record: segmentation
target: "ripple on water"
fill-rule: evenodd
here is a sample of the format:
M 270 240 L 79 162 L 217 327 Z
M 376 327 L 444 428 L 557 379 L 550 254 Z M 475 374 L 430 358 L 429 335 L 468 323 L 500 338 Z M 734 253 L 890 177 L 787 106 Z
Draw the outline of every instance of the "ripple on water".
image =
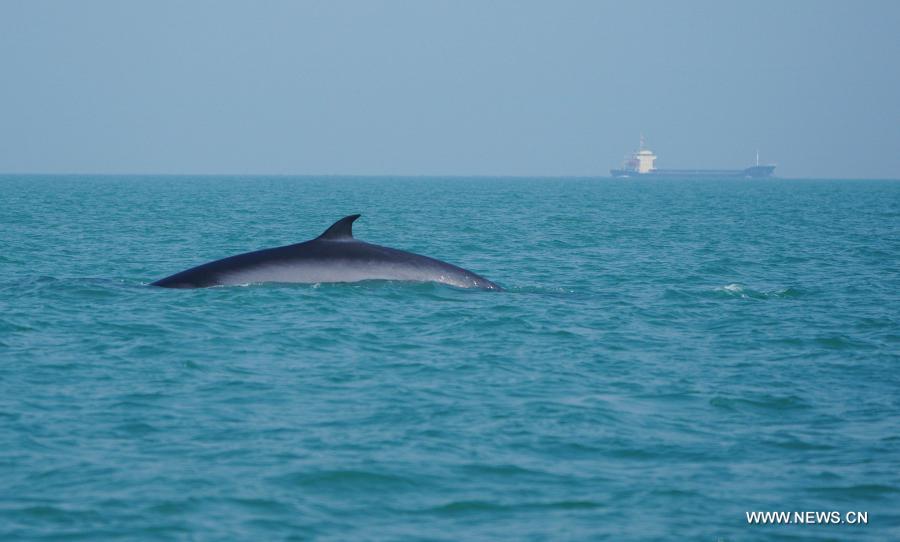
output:
M 748 411 L 767 411 L 776 412 L 802 410 L 809 409 L 810 405 L 800 397 L 791 395 L 783 396 L 764 394 L 756 394 L 752 396 L 739 397 L 714 396 L 709 401 L 710 405 L 717 408 L 735 412 Z

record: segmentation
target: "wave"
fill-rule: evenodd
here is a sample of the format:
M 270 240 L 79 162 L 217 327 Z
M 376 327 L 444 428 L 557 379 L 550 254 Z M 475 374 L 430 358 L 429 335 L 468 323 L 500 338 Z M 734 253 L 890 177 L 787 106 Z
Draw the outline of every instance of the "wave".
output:
M 714 292 L 730 297 L 737 297 L 743 299 L 757 299 L 761 300 L 768 299 L 795 298 L 803 296 L 806 292 L 797 288 L 791 287 L 767 289 L 756 289 L 748 287 L 740 283 L 728 283 L 730 284 L 714 288 Z

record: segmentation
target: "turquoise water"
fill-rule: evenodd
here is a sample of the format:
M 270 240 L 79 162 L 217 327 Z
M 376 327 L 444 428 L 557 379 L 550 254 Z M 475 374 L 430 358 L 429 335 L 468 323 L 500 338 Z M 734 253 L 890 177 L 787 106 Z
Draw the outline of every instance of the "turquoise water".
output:
M 900 183 L 868 181 L 659 181 L 559 179 L 4 176 L 0 186 L 0 539 L 296 540 L 564 540 L 889 540 L 900 534 Z M 470 269 L 506 287 L 504 292 L 469 291 L 440 285 L 380 282 L 312 285 L 259 285 L 176 291 L 149 287 L 148 282 L 214 258 L 313 238 L 339 217 L 362 212 L 353 230 L 359 239 L 426 254 Z M 745 511 L 868 511 L 868 525 L 748 526 Z

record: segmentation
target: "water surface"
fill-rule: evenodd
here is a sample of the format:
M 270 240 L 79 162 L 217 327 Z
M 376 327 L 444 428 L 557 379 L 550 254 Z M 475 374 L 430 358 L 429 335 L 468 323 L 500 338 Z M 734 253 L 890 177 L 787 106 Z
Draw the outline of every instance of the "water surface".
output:
M 0 539 L 275 540 L 279 539 L 738 540 L 900 539 L 900 182 L 807 180 L 665 181 L 578 179 L 0 176 Z M 354 235 L 363 240 L 429 255 L 470 269 L 506 287 L 504 292 L 469 291 L 440 285 L 381 282 L 308 285 L 261 285 L 173 291 L 146 286 L 151 281 L 211 259 L 313 238 L 340 217 L 358 212 Z M 753 510 L 868 511 L 868 526 L 748 526 L 744 513 Z

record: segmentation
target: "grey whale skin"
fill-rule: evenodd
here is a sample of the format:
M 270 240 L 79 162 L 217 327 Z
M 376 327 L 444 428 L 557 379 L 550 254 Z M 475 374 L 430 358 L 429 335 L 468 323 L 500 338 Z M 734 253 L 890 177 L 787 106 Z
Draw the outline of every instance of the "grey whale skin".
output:
M 306 242 L 240 254 L 203 264 L 156 281 L 152 285 L 170 288 L 195 288 L 265 282 L 306 283 L 351 282 L 366 280 L 397 280 L 423 282 L 437 282 L 464 288 L 501 289 L 498 285 L 468 270 L 425 256 L 355 240 L 352 234 L 352 223 L 362 215 L 354 214 L 339 220 L 318 237 Z

